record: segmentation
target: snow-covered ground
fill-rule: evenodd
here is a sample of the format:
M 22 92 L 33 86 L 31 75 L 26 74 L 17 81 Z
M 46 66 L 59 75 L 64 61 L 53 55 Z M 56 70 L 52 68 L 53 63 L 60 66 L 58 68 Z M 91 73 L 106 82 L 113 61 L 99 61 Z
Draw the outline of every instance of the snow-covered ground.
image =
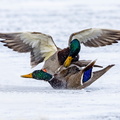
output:
M 30 67 L 30 63 L 29 54 L 21 54 L 14 52 L 10 49 L 6 48 L 0 42 L 0 120 L 66 120 L 120 120 L 120 42 L 114 45 L 105 47 L 97 48 L 90 48 L 82 46 L 82 49 L 80 55 L 80 59 L 89 59 L 93 60 L 97 59 L 97 63 L 101 65 L 106 66 L 109 64 L 114 64 L 116 65 L 97 81 L 87 88 L 80 90 L 55 90 L 46 82 L 42 81 L 38 81 L 31 79 L 24 79 L 19 76 L 25 74 L 31 72 L 36 69 L 39 69 L 43 66 L 40 63 L 36 68 L 32 69 Z M 51 35 L 58 46 L 63 48 L 67 46 L 67 42 L 70 34 L 84 29 L 92 27 L 107 28 L 116 29 L 120 29 L 120 1 L 118 0 L 64 0 L 0 0 L 0 32 L 9 32 L 32 31 L 37 31 L 45 33 Z

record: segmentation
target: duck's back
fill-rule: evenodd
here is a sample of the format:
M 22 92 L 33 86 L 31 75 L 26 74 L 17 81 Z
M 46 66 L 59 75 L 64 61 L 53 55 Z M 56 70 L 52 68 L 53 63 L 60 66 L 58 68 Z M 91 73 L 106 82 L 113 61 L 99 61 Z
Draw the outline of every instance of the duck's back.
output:
M 55 72 L 60 66 L 58 58 L 58 50 L 56 53 L 46 60 L 44 64 L 43 69 L 46 69 L 48 73 L 53 74 L 51 75 L 55 74 Z

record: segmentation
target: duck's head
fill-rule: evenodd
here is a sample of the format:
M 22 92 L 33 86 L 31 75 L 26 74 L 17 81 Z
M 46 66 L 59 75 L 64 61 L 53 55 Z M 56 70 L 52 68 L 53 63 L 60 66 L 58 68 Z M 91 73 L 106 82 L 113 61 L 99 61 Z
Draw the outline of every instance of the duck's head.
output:
M 28 78 L 33 78 L 39 80 L 43 80 L 48 81 L 52 79 L 52 75 L 48 73 L 43 71 L 44 70 L 35 70 L 35 71 L 29 74 L 23 75 L 21 75 L 21 77 Z
M 69 55 L 65 61 L 64 63 L 64 67 L 68 67 L 71 63 L 72 59 L 77 55 L 78 55 L 79 52 L 81 48 L 80 43 L 77 39 L 75 39 L 71 41 L 70 46 L 70 50 Z

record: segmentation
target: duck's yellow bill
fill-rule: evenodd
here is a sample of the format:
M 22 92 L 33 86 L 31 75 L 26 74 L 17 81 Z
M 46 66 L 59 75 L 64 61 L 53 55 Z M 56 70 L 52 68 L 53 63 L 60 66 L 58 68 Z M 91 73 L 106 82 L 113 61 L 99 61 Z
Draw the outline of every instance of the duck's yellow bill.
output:
M 21 77 L 28 78 L 33 78 L 32 73 L 25 75 L 21 75 Z
M 72 59 L 73 59 L 72 56 L 68 56 L 64 63 L 64 67 L 66 67 L 70 66 Z

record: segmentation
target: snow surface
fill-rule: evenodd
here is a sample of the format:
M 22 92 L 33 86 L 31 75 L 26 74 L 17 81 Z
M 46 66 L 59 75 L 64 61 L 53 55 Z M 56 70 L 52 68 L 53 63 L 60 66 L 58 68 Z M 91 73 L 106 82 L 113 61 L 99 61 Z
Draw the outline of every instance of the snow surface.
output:
M 66 120 L 120 120 L 120 61 L 120 42 L 114 45 L 105 47 L 97 48 L 90 48 L 82 46 L 82 49 L 80 55 L 80 59 L 89 59 L 93 60 L 97 59 L 97 64 L 103 65 L 104 67 L 111 63 L 116 65 L 97 81 L 90 86 L 82 90 L 55 90 L 46 82 L 42 81 L 38 81 L 31 79 L 24 79 L 19 76 L 25 74 L 31 72 L 36 69 L 40 69 L 43 64 L 39 64 L 36 68 L 32 69 L 30 67 L 29 58 L 29 54 L 20 54 L 13 51 L 5 47 L 0 42 L 0 120 Z M 32 31 L 37 31 L 45 33 L 51 35 L 54 39 L 57 45 L 63 48 L 67 46 L 67 41 L 71 33 L 79 31 L 87 28 L 94 27 L 116 29 L 120 29 L 120 1 L 118 0 L 64 0 L 0 0 L 0 32 L 9 32 Z

